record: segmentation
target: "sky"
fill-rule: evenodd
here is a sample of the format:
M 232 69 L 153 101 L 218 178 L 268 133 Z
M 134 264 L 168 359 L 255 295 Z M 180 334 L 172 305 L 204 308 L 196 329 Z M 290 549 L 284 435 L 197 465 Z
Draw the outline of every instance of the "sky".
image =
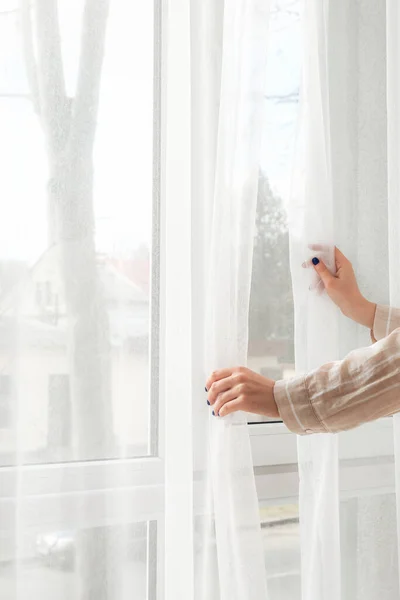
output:
M 112 255 L 129 255 L 141 244 L 151 242 L 151 207 L 153 176 L 152 134 L 153 122 L 153 2 L 140 0 L 112 0 L 107 30 L 106 52 L 103 67 L 98 125 L 94 150 L 95 182 L 94 195 L 96 223 L 96 240 L 99 251 Z M 46 247 L 46 200 L 47 162 L 42 131 L 29 99 L 5 98 L 2 94 L 27 94 L 29 90 L 24 72 L 20 25 L 16 14 L 0 17 L 0 161 L 2 173 L 0 180 L 0 259 L 20 259 L 33 263 Z M 296 8 L 301 0 L 273 0 L 266 95 L 285 95 L 297 88 L 300 75 L 300 31 Z M 265 127 L 261 161 L 261 166 L 268 176 L 274 190 L 285 199 L 289 192 L 290 160 L 294 142 L 297 105 L 265 101 Z M 62 44 L 67 91 L 71 96 L 75 92 L 81 33 L 80 28 L 83 0 L 59 0 Z M 11 10 L 18 4 L 17 0 L 0 0 L 0 11 Z
M 300 20 L 299 16 L 301 0 L 272 0 L 269 47 L 266 81 L 266 96 L 283 97 L 298 89 L 300 82 L 302 49 Z M 283 200 L 287 200 L 289 196 L 293 154 L 296 135 L 296 127 L 298 111 L 298 104 L 272 101 L 267 100 L 265 104 L 265 118 L 261 159 L 261 166 L 266 171 L 273 189 Z
M 101 86 L 99 115 L 94 152 L 95 178 L 94 190 L 97 238 L 97 245 L 102 252 L 113 253 L 128 252 L 150 238 L 152 181 L 153 73 L 153 2 L 112 0 L 107 30 L 107 39 Z M 47 163 L 43 135 L 29 99 L 1 98 L 2 93 L 28 93 L 21 53 L 20 27 L 16 16 L 0 17 L 0 163 L 3 169 L 0 184 L 0 258 L 27 258 L 32 260 L 46 248 L 46 204 L 45 183 L 47 179 Z M 80 28 L 83 0 L 60 0 L 60 19 L 67 93 L 74 94 L 79 58 Z M 4 7 L 0 0 L 0 11 Z

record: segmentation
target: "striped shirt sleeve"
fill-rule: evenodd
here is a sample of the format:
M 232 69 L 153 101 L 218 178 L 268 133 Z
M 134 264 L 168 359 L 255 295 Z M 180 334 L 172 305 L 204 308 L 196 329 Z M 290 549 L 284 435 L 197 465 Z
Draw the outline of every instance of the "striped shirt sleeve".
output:
M 334 433 L 353 428 L 362 424 L 400 411 L 400 310 L 378 305 L 372 332 L 374 344 L 370 346 L 352 351 L 345 359 L 329 363 L 304 375 L 285 380 L 276 381 L 274 389 L 275 399 L 281 418 L 290 430 L 300 435 L 325 432 Z
M 400 327 L 400 309 L 384 305 L 377 305 L 373 327 L 371 331 L 371 339 L 373 343 L 386 337 L 395 329 Z

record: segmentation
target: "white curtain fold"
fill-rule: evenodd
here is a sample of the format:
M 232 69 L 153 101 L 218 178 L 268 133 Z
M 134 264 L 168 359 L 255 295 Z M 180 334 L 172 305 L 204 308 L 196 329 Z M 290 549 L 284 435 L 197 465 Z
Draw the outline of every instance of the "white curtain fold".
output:
M 398 35 L 400 28 L 399 7 L 394 1 L 371 4 L 362 0 L 357 3 L 305 0 L 302 17 L 304 52 L 301 120 L 292 197 L 288 205 L 291 246 L 291 264 L 295 309 L 296 365 L 299 373 L 309 371 L 331 361 L 343 358 L 349 351 L 371 343 L 368 331 L 344 318 L 323 292 L 313 269 L 301 269 L 301 263 L 315 256 L 323 259 L 334 273 L 334 245 L 338 246 L 352 262 L 362 293 L 375 302 L 399 306 L 400 207 L 399 192 L 399 109 L 398 82 L 399 62 Z M 392 561 L 397 544 L 392 511 L 388 509 L 395 498 L 383 491 L 345 502 L 340 492 L 339 449 L 340 436 L 328 434 L 299 438 L 300 511 L 303 600 L 373 599 L 379 597 L 391 600 L 398 597 L 398 571 Z M 399 423 L 397 415 L 394 419 L 394 440 L 397 466 L 399 447 Z M 354 529 L 351 535 L 348 529 L 349 522 Z M 397 493 L 399 477 L 396 465 Z
M 388 138 L 387 140 L 388 182 L 388 229 L 390 293 L 390 306 L 400 307 L 400 172 L 400 94 L 399 83 L 400 61 L 400 46 L 399 42 L 400 30 L 400 6 L 393 0 L 386 0 L 387 50 L 387 125 Z M 398 414 L 393 417 L 395 460 L 396 492 L 397 516 L 397 536 L 400 541 L 400 415 Z
M 161 387 L 165 392 L 165 524 L 164 533 L 165 539 L 162 560 L 165 600 L 194 598 L 193 561 L 193 502 L 192 415 L 191 394 L 192 388 L 191 331 L 191 204 L 190 121 L 191 117 L 190 100 L 190 17 L 189 6 L 186 0 L 178 0 L 169 4 L 166 36 L 164 148 L 165 168 L 164 184 L 165 202 L 162 219 L 165 235 L 161 247 L 161 273 L 165 275 L 160 285 L 166 295 L 160 301 L 165 303 L 165 321 L 162 328 L 163 336 L 161 342 L 162 357 L 161 372 L 164 376 Z
M 183 238 L 192 258 L 181 257 L 184 273 L 195 274 L 188 286 L 181 282 L 180 292 L 191 298 L 191 314 L 182 313 L 190 327 L 190 335 L 182 328 L 186 345 L 184 381 L 192 380 L 192 411 L 182 411 L 192 435 L 186 438 L 192 461 L 180 457 L 185 494 L 185 528 L 193 518 L 193 550 L 182 556 L 183 564 L 194 564 L 186 579 L 187 590 L 200 600 L 267 598 L 257 504 L 245 415 L 218 420 L 210 415 L 202 385 L 210 371 L 224 366 L 244 363 L 247 340 L 247 313 L 259 146 L 268 10 L 262 3 L 248 0 L 241 2 L 191 2 L 191 65 L 183 71 L 190 87 L 190 116 L 176 108 L 176 122 L 184 123 L 192 138 L 176 141 L 177 152 L 187 151 L 180 167 L 190 168 L 192 205 L 180 225 L 190 222 L 191 240 L 184 229 Z M 303 7 L 304 51 L 301 117 L 293 192 L 287 207 L 290 232 L 290 256 L 295 306 L 296 364 L 299 374 L 344 357 L 351 350 L 370 343 L 369 332 L 344 318 L 322 290 L 314 270 L 301 268 L 302 262 L 318 255 L 334 273 L 334 245 L 338 245 L 353 263 L 362 291 L 373 301 L 399 305 L 398 263 L 399 259 L 398 140 L 398 6 L 387 2 L 387 96 L 388 118 L 386 123 L 384 81 L 385 20 L 381 11 L 361 0 L 356 7 L 343 0 L 305 0 Z M 395 599 L 398 588 L 392 557 L 397 541 L 393 535 L 392 498 L 384 493 L 342 503 L 339 474 L 339 436 L 328 434 L 298 439 L 303 600 L 372 600 L 380 593 L 385 600 Z M 398 418 L 394 419 L 396 455 L 398 451 Z M 167 494 L 175 479 L 167 475 Z M 171 420 L 171 432 L 178 433 L 178 425 Z M 176 325 L 184 323 L 176 310 Z M 382 531 L 387 541 L 382 552 Z M 352 532 L 342 529 L 351 522 Z M 386 136 L 388 141 L 388 160 L 386 164 Z
M 193 9 L 203 26 L 198 33 L 202 46 L 203 71 L 197 68 L 195 61 L 198 55 L 195 48 L 192 80 L 193 124 L 199 119 L 207 133 L 211 148 L 207 152 L 205 144 L 200 144 L 206 151 L 192 162 L 193 170 L 210 175 L 205 184 L 208 193 L 198 199 L 194 190 L 193 201 L 203 210 L 204 247 L 193 249 L 194 254 L 202 253 L 204 279 L 202 287 L 203 315 L 202 347 L 203 351 L 202 371 L 205 378 L 213 370 L 224 367 L 245 364 L 247 355 L 248 313 L 252 262 L 252 254 L 262 126 L 262 114 L 266 60 L 268 11 L 265 3 L 256 0 L 241 0 L 219 4 L 192 2 Z M 205 424 L 204 436 L 206 461 L 203 475 L 207 483 L 203 489 L 206 496 L 204 504 L 212 512 L 204 516 L 202 565 L 209 548 L 210 518 L 215 524 L 218 581 L 206 583 L 214 571 L 201 570 L 204 598 L 217 597 L 223 599 L 267 598 L 266 583 L 259 515 L 246 415 L 239 414 L 223 419 L 215 418 L 209 411 Z M 206 122 L 201 104 L 202 97 L 214 104 L 213 119 Z M 211 23 L 217 23 L 214 27 L 215 38 L 210 41 L 206 33 Z M 194 147 L 199 139 L 196 135 L 192 141 Z
M 48 2 L 22 0 L 1 15 L 0 56 L 2 159 L 0 222 L 4 223 L 1 253 L 0 494 L 0 599 L 35 600 L 53 593 L 61 600 L 144 600 L 282 600 L 269 595 L 247 418 L 242 412 L 223 418 L 213 417 L 204 386 L 212 370 L 246 364 L 250 286 L 263 120 L 270 0 L 174 0 L 138 3 L 92 0 Z M 303 0 L 304 52 L 301 117 L 293 192 L 287 207 L 295 313 L 297 371 L 303 374 L 370 342 L 369 332 L 345 319 L 324 293 L 313 269 L 301 269 L 302 262 L 318 255 L 333 272 L 335 243 L 351 259 L 363 292 L 372 301 L 400 306 L 400 9 L 397 0 Z M 339 436 L 328 434 L 298 438 L 303 600 L 395 600 L 399 594 L 394 517 L 395 497 L 386 491 L 340 503 Z M 400 415 L 394 421 L 398 525 L 400 513 Z M 148 228 L 147 247 L 142 249 L 142 229 Z M 131 274 L 131 254 L 136 257 L 134 279 Z
M 172 552 L 176 542 L 172 537 L 174 529 L 186 542 L 174 557 L 167 558 L 167 599 L 232 600 L 267 598 L 267 592 L 258 503 L 246 415 L 239 413 L 226 418 L 214 417 L 206 403 L 205 381 L 215 369 L 245 365 L 247 356 L 249 299 L 252 267 L 252 255 L 262 130 L 269 4 L 259 0 L 234 0 L 219 2 L 194 0 L 190 3 L 191 35 L 190 77 L 185 58 L 174 55 L 169 66 L 176 70 L 176 77 L 168 82 L 173 86 L 169 103 L 170 147 L 176 151 L 169 189 L 167 172 L 167 214 L 171 207 L 173 216 L 182 202 L 182 211 L 167 230 L 166 248 L 167 266 L 166 289 L 172 312 L 168 313 L 166 354 L 171 385 L 167 390 L 166 405 L 167 418 L 166 441 L 167 462 L 166 483 L 166 553 Z M 189 204 L 188 175 L 184 179 L 185 188 L 178 186 L 178 170 L 190 172 L 192 200 Z M 188 5 L 184 4 L 171 16 L 179 20 L 189 18 Z M 175 423 L 172 413 L 179 397 L 186 404 Z M 175 105 L 174 100 L 183 80 L 185 85 L 180 107 Z M 172 309 L 172 302 L 178 293 L 183 310 L 181 321 L 179 308 Z M 172 273 L 182 267 L 180 282 L 168 276 L 168 264 Z M 178 45 L 173 27 L 168 34 L 171 49 Z M 187 95 L 190 78 L 191 117 L 187 113 Z M 186 545 L 192 541 L 190 515 L 193 519 L 194 553 Z M 184 440 L 188 441 L 186 458 L 181 455 Z M 181 582 L 176 581 L 178 564 L 183 572 Z M 183 379 L 177 381 L 183 360 Z M 176 347 L 177 331 L 183 343 Z M 190 436 L 180 433 L 182 427 L 191 432 Z M 182 384 L 192 380 L 185 393 Z M 186 518 L 179 521 L 180 509 Z M 189 39 L 179 49 L 188 48 Z M 192 310 L 189 316 L 186 311 L 189 304 Z
M 334 215 L 331 152 L 331 126 L 328 61 L 328 21 L 330 4 L 329 0 L 305 0 L 303 22 L 304 57 L 300 133 L 298 142 L 299 152 L 292 198 L 288 209 L 291 234 L 290 247 L 295 313 L 295 356 L 297 369 L 301 372 L 306 372 L 339 357 L 338 345 L 337 310 L 327 297 L 318 294 L 318 280 L 313 272 L 301 268 L 302 262 L 310 259 L 314 255 L 321 257 L 330 269 L 334 270 Z M 299 496 L 301 535 L 302 575 L 302 596 L 304 600 L 338 600 L 340 596 L 340 551 L 339 528 L 338 473 L 338 449 L 336 436 L 327 435 L 298 438 L 298 453 L 300 484 Z

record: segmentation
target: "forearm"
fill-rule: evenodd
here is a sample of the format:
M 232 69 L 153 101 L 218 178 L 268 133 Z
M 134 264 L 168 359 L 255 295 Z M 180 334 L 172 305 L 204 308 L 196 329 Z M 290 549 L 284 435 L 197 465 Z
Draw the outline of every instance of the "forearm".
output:
M 395 308 L 385 305 L 378 305 L 367 300 L 360 295 L 360 300 L 351 305 L 345 315 L 358 323 L 370 329 L 372 342 L 374 343 L 378 340 L 382 339 L 391 333 L 395 329 L 400 327 L 400 309 Z
M 329 363 L 303 376 L 276 382 L 274 389 L 274 396 L 281 417 L 289 429 L 299 434 L 328 432 L 332 433 L 352 428 L 384 416 L 388 416 L 400 411 L 400 329 L 396 329 L 385 338 L 371 346 L 353 351 L 343 360 Z M 380 313 L 373 328 L 377 335 L 381 332 Z
M 359 302 L 352 306 L 348 313 L 344 315 L 347 316 L 356 322 L 372 330 L 374 322 L 377 306 L 378 305 L 367 300 L 361 296 Z

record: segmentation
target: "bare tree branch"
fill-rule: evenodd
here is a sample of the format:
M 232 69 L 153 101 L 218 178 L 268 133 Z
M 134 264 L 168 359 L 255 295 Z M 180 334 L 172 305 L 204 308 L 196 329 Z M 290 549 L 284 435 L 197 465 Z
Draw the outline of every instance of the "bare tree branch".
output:
M 98 113 L 99 93 L 104 53 L 107 23 L 109 10 L 110 0 L 86 0 L 83 18 L 81 52 L 76 95 L 73 106 L 71 133 L 71 144 L 77 150 L 87 147 L 91 148 L 93 144 Z
M 31 100 L 32 98 L 31 94 L 17 93 L 9 92 L 3 92 L 5 93 L 0 93 L 0 98 L 9 98 L 20 99 Z
M 276 9 L 281 11 L 284 12 L 290 12 L 293 8 L 297 8 L 296 13 L 299 13 L 300 9 L 301 0 L 280 0 L 280 1 L 276 7 Z
M 281 15 L 286 15 L 290 17 L 294 17 L 296 20 L 300 18 L 300 2 L 297 0 L 293 0 L 292 2 L 280 3 L 275 4 L 273 9 L 271 11 L 271 17 L 275 18 Z
M 10 15 L 14 15 L 19 14 L 21 9 L 20 6 L 16 6 L 18 7 L 8 9 L 0 10 L 0 18 L 4 16 L 5 17 L 9 16 Z M 32 9 L 35 0 L 29 0 L 29 4 Z
M 300 17 L 300 12 L 298 11 L 292 10 L 288 10 L 284 8 L 277 7 L 275 10 L 271 11 L 271 15 L 279 15 L 284 14 L 289 16 Z
M 267 95 L 265 97 L 267 100 L 275 102 L 277 104 L 282 104 L 291 103 L 295 104 L 299 102 L 299 89 L 297 89 L 287 94 Z
M 38 55 L 38 78 L 41 103 L 41 115 L 48 142 L 52 151 L 57 154 L 63 149 L 68 133 L 68 126 L 69 122 L 68 113 L 70 106 L 66 94 L 58 13 L 58 0 L 36 0 L 36 24 Z
M 0 17 L 6 17 L 10 15 L 18 13 L 18 10 L 20 9 L 8 9 L 10 10 L 6 10 L 0 11 Z
M 39 87 L 37 69 L 33 39 L 31 4 L 30 0 L 20 0 L 23 51 L 28 81 L 31 92 L 32 102 L 36 113 L 39 117 L 41 112 Z

